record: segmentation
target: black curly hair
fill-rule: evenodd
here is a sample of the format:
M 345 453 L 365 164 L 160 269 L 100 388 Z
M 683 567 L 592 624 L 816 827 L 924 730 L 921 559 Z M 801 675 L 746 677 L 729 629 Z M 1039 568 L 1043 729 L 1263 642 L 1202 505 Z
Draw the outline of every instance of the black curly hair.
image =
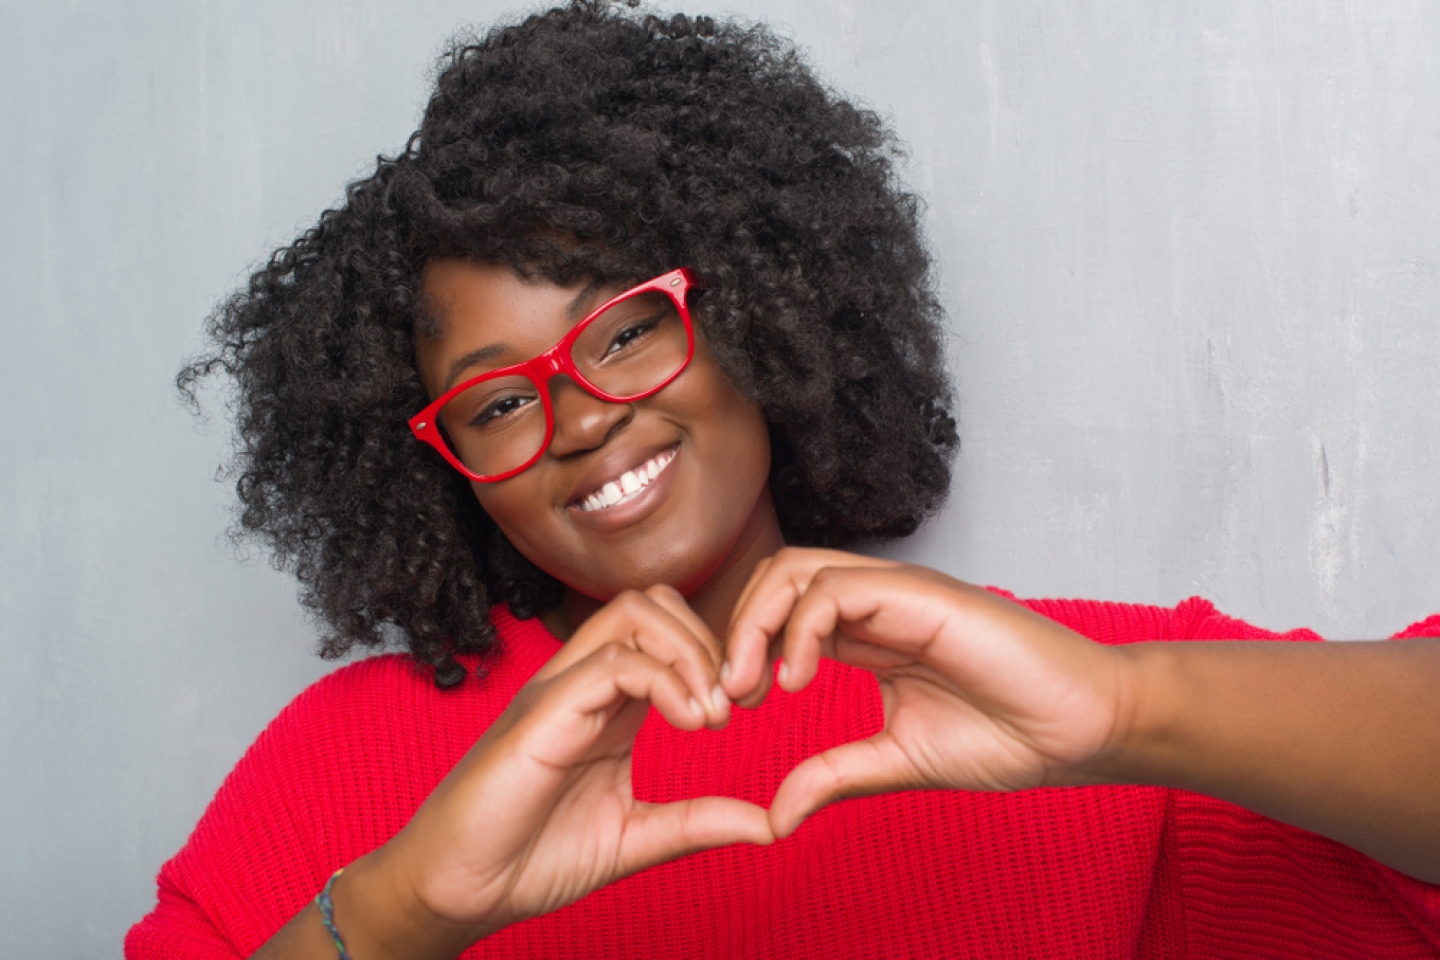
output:
M 428 321 L 419 289 L 422 268 L 432 258 L 460 256 L 559 281 L 638 282 L 681 265 L 693 268 L 709 285 L 695 302 L 697 321 L 724 372 L 765 411 L 772 443 L 771 490 L 788 543 L 835 546 L 907 535 L 944 500 L 957 439 L 943 357 L 940 308 L 932 290 L 916 198 L 899 187 L 893 166 L 900 148 L 878 117 L 827 90 L 794 49 L 760 26 L 683 16 L 659 18 L 596 0 L 578 0 L 456 46 L 446 57 L 420 127 L 397 157 L 379 157 L 374 174 L 349 186 L 343 202 L 254 273 L 247 286 L 218 307 L 207 326 L 216 349 L 183 369 L 177 383 L 193 402 L 196 380 L 220 369 L 237 380 L 239 535 L 256 537 L 301 581 L 303 600 L 327 625 L 320 652 L 328 658 L 397 638 L 448 687 L 465 677 L 454 655 L 492 648 L 491 605 L 503 601 L 522 619 L 558 603 L 562 587 L 519 555 L 481 510 L 465 479 L 410 435 L 406 422 L 428 399 L 415 369 L 414 340 Z

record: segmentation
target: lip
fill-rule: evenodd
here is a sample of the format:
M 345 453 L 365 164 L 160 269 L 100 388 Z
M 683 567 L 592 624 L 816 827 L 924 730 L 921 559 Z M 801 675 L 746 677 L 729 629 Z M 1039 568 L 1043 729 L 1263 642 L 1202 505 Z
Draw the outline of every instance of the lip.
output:
M 653 512 L 667 496 L 674 482 L 676 461 L 681 455 L 680 444 L 673 442 L 605 459 L 588 470 L 574 486 L 571 498 L 565 509 L 566 516 L 575 524 L 597 531 L 606 532 L 629 526 Z M 582 500 L 608 482 L 667 451 L 673 452 L 673 458 L 653 481 L 632 498 L 609 507 L 588 511 L 579 508 Z

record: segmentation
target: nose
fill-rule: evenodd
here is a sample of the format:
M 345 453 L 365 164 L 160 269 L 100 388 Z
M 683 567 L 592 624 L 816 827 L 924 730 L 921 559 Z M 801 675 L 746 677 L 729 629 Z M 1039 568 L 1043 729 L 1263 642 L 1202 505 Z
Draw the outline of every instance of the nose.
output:
M 560 457 L 597 448 L 633 417 L 633 405 L 607 402 L 593 395 L 567 376 L 560 374 L 550 381 L 551 402 L 555 423 L 549 450 L 553 456 Z

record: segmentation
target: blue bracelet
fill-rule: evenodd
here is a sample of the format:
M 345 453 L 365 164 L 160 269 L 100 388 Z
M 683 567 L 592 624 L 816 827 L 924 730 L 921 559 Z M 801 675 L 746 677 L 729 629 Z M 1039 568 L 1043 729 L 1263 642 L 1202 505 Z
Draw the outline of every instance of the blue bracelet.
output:
M 344 871 L 343 866 L 332 874 L 322 890 L 315 898 L 315 902 L 320 912 L 323 925 L 331 937 L 338 952 L 339 960 L 351 960 L 343 941 L 334 923 L 331 889 L 335 881 Z

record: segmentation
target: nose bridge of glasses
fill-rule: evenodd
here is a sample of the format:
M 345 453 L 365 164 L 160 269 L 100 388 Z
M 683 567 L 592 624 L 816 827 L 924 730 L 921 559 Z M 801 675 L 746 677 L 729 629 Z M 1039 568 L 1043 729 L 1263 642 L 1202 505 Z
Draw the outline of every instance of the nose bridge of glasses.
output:
M 545 392 L 551 395 L 551 402 L 553 406 L 556 391 L 552 382 L 555 377 L 559 376 L 563 383 L 567 381 L 582 394 L 587 395 L 600 402 L 610 403 L 593 386 L 586 381 L 568 354 L 568 338 L 531 362 L 530 374 L 543 388 Z
M 558 374 L 566 372 L 566 364 L 561 358 L 561 345 L 557 344 L 557 346 L 532 360 L 532 373 L 538 379 L 548 384 L 551 379 Z
M 560 405 L 574 409 L 575 402 L 579 402 L 584 410 L 606 410 L 611 407 L 622 406 L 601 395 L 574 370 L 568 369 L 562 364 L 556 364 L 548 367 L 545 374 L 546 390 L 550 397 L 552 414 L 557 420 L 561 419 Z

